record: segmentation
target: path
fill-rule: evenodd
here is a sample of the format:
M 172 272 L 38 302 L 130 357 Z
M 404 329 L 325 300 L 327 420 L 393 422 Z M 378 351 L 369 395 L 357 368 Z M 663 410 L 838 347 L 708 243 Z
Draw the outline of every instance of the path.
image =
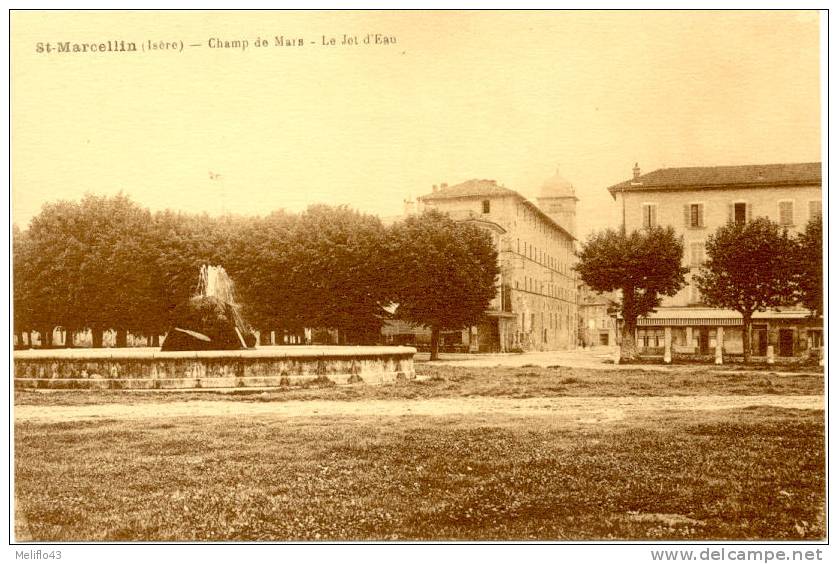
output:
M 433 416 L 504 414 L 526 416 L 548 416 L 594 423 L 617 420 L 647 412 L 666 410 L 710 410 L 735 409 L 753 406 L 769 406 L 803 409 L 824 409 L 824 399 L 822 395 L 806 396 L 760 395 L 755 396 L 724 395 L 720 396 L 609 397 L 498 398 L 494 397 L 478 397 L 411 400 L 367 400 L 351 401 L 317 400 L 255 403 L 238 401 L 199 401 L 165 402 L 139 405 L 111 404 L 73 406 L 16 406 L 14 410 L 15 422 L 52 423 L 56 422 L 110 419 L 137 419 L 203 416 L 263 416 L 294 417 L 349 416 L 353 417 L 418 415 Z

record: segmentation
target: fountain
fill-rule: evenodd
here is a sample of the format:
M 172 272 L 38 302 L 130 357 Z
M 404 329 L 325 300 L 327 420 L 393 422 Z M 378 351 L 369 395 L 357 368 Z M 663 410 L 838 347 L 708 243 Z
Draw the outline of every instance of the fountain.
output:
M 273 387 L 304 384 L 308 382 L 343 384 L 360 382 L 383 383 L 415 378 L 413 359 L 415 348 L 399 346 L 263 346 L 255 349 L 256 337 L 242 316 L 236 301 L 233 282 L 221 266 L 205 266 L 201 268 L 196 294 L 173 311 L 171 325 L 161 348 L 39 349 L 14 351 L 14 389 L 38 388 L 55 389 L 172 389 Z
M 233 350 L 253 348 L 256 342 L 256 337 L 241 316 L 239 306 L 235 299 L 233 282 L 229 277 L 223 267 L 202 265 L 197 292 L 188 301 L 174 310 L 172 317 L 173 321 L 161 348 L 162 351 Z

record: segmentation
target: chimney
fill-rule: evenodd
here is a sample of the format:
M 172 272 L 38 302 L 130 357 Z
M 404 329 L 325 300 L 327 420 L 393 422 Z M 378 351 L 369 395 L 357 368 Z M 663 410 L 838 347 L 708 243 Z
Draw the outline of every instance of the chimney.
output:
M 640 176 L 641 172 L 637 162 L 636 162 L 632 170 L 633 170 L 633 176 L 634 180 L 637 180 Z
M 438 189 L 436 184 L 434 184 L 432 188 L 432 192 L 435 193 L 437 192 L 437 188 Z
M 448 184 L 446 183 L 441 183 L 440 188 L 443 189 L 447 188 L 448 186 Z

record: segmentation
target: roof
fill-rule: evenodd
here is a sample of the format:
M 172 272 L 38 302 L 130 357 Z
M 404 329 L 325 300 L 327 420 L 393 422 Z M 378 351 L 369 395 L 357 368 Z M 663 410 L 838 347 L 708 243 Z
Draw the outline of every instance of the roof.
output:
M 662 307 L 637 320 L 639 326 L 690 325 L 733 326 L 742 326 L 742 315 L 734 310 L 702 307 Z M 804 309 L 794 308 L 792 309 L 770 310 L 759 312 L 753 313 L 753 321 L 768 320 L 801 320 L 809 318 L 810 312 Z
M 425 201 L 478 196 L 507 196 L 518 195 L 516 192 L 498 184 L 495 180 L 479 179 L 471 179 L 459 184 L 444 187 L 432 193 L 418 198 Z
M 442 188 L 432 193 L 417 198 L 422 201 L 432 201 L 461 198 L 482 197 L 515 197 L 534 212 L 540 216 L 544 221 L 563 233 L 573 240 L 577 240 L 571 233 L 543 211 L 536 205 L 517 192 L 498 184 L 495 180 L 477 179 L 471 179 L 459 184 Z
M 665 168 L 654 171 L 609 187 L 609 191 L 614 198 L 618 191 L 714 189 L 733 187 L 761 187 L 782 186 L 821 185 L 821 162 L 805 163 L 696 167 Z

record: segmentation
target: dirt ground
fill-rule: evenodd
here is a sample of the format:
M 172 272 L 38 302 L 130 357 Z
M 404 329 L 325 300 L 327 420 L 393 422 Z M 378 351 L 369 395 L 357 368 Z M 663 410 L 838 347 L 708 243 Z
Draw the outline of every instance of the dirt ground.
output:
M 782 395 L 726 395 L 722 396 L 607 397 L 563 397 L 507 398 L 484 397 L 345 401 L 317 400 L 255 403 L 235 401 L 197 401 L 146 403 L 137 405 L 115 404 L 60 406 L 19 405 L 14 408 L 15 422 L 47 423 L 101 419 L 139 419 L 198 416 L 252 416 L 267 415 L 283 417 L 341 416 L 355 417 L 424 415 L 428 416 L 505 414 L 523 416 L 552 416 L 562 420 L 573 420 L 584 423 L 612 422 L 654 411 L 671 410 L 716 410 L 762 406 L 824 410 L 824 397 L 820 395 L 786 396 Z
M 466 368 L 478 368 L 501 367 L 511 368 L 532 367 L 559 367 L 617 372 L 641 370 L 649 372 L 670 373 L 689 372 L 700 368 L 714 373 L 741 372 L 762 373 L 771 372 L 777 375 L 822 374 L 824 368 L 815 365 L 802 367 L 785 364 L 744 366 L 727 360 L 724 365 L 706 364 L 674 364 L 670 365 L 645 363 L 637 364 L 614 364 L 615 355 L 618 351 L 617 347 L 597 346 L 591 348 L 556 351 L 531 351 L 524 353 L 441 353 L 438 361 L 429 362 L 429 353 L 417 353 L 414 358 L 417 363 L 432 366 L 446 366 Z

